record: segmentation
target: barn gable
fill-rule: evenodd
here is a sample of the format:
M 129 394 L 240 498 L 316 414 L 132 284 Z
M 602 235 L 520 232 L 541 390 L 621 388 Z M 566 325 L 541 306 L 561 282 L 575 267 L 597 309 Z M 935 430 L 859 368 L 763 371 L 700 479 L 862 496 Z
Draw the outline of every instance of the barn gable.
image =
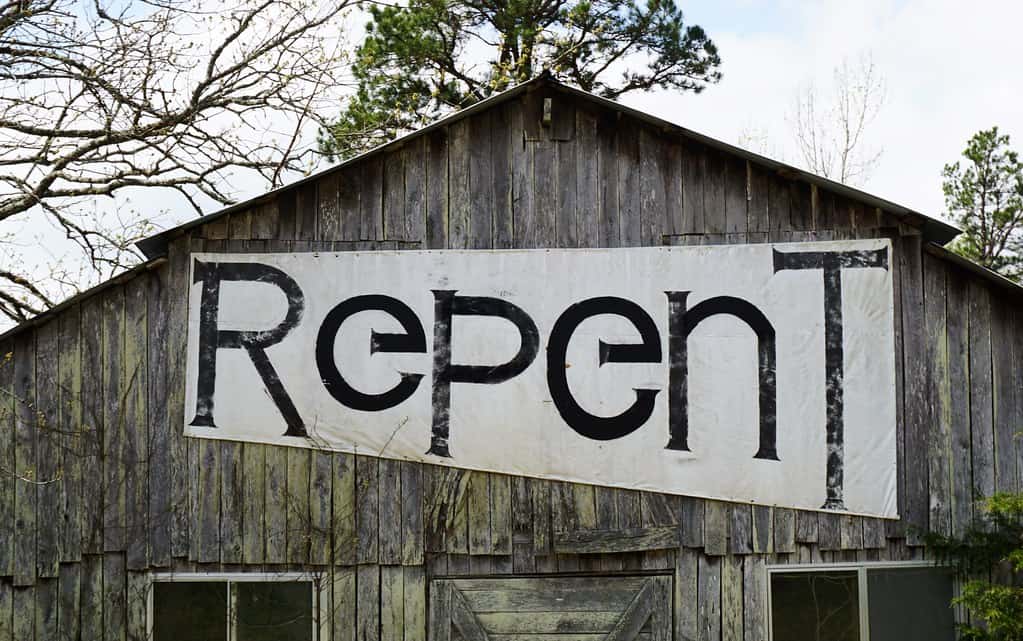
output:
M 465 608 L 434 597 L 490 589 L 465 578 L 564 574 L 671 577 L 674 638 L 767 638 L 765 565 L 924 560 L 923 532 L 960 533 L 974 520 L 976 500 L 997 490 L 1023 490 L 1023 451 L 1012 435 L 1023 414 L 1023 320 L 1015 286 L 952 256 L 942 247 L 957 231 L 939 221 L 541 78 L 306 180 L 154 236 L 142 243 L 148 263 L 4 335 L 0 379 L 0 470 L 0 551 L 0 639 L 142 638 L 153 573 L 304 571 L 330 587 L 320 593 L 320 639 L 427 639 L 429 602 L 447 617 L 472 616 L 496 621 L 469 596 Z M 187 438 L 183 434 L 188 271 L 191 252 L 326 252 L 384 249 L 476 249 L 739 244 L 885 237 L 893 241 L 900 520 L 752 505 L 471 471 L 344 453 Z M 624 578 L 623 608 L 646 582 Z M 665 623 L 649 610 L 640 623 L 652 630 Z M 628 617 L 616 611 L 607 628 Z M 462 636 L 477 632 L 467 621 Z

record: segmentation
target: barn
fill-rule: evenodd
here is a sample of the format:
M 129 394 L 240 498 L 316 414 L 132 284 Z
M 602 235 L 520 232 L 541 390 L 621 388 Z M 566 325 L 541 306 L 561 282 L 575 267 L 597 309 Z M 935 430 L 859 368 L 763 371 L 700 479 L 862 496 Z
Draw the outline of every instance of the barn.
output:
M 979 517 L 978 500 L 998 490 L 1023 490 L 1023 443 L 1013 437 L 1023 417 L 1023 310 L 1018 286 L 945 250 L 958 231 L 941 221 L 540 77 L 312 177 L 146 239 L 147 262 L 0 336 L 0 641 L 38 639 L 224 641 L 480 641 L 953 639 L 955 577 L 936 565 L 923 543 L 926 532 L 959 534 Z

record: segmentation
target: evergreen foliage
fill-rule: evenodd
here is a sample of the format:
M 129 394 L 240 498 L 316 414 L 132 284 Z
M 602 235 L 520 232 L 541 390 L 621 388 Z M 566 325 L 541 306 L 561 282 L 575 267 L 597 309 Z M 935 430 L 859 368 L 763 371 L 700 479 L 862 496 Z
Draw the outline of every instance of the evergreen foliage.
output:
M 662 88 L 697 92 L 720 79 L 718 51 L 700 26 L 684 26 L 682 13 L 672 0 L 502 0 L 493 3 L 476 0 L 411 0 L 407 6 L 374 6 L 365 39 L 355 54 L 353 71 L 358 83 L 357 92 L 334 123 L 320 132 L 320 149 L 333 157 L 349 157 L 430 122 L 452 110 L 463 108 L 534 76 L 544 70 L 583 89 L 613 99 L 632 91 Z
M 943 173 L 943 187 L 948 213 L 965 232 L 951 246 L 956 252 L 988 268 L 1018 281 L 1023 272 L 1023 166 L 1016 152 L 1011 149 L 1008 135 L 1000 134 L 996 126 L 976 133 L 970 140 L 962 154 L 964 161 L 945 165 Z
M 997 567 L 1007 565 L 1016 572 L 1023 572 L 1023 494 L 997 493 L 984 503 L 985 518 L 961 537 L 954 538 L 931 533 L 925 537 L 925 542 L 941 561 L 950 563 L 968 580 L 954 602 L 964 606 L 969 611 L 975 625 L 961 625 L 961 638 L 972 641 L 1023 641 L 1023 587 L 998 583 L 976 577 L 986 576 Z

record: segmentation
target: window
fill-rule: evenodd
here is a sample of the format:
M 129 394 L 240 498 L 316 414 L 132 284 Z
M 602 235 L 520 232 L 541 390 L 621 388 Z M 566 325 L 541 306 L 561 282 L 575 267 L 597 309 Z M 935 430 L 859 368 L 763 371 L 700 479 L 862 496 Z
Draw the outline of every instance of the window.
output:
M 954 641 L 954 618 L 950 603 L 953 596 L 953 575 L 949 570 L 922 563 L 877 563 L 858 565 L 777 566 L 768 568 L 770 628 L 772 641 L 800 641 L 811 639 L 826 641 Z
M 315 582 L 306 574 L 244 574 L 228 575 L 206 574 L 155 575 L 150 597 L 150 619 L 152 641 L 312 641 L 316 639 Z

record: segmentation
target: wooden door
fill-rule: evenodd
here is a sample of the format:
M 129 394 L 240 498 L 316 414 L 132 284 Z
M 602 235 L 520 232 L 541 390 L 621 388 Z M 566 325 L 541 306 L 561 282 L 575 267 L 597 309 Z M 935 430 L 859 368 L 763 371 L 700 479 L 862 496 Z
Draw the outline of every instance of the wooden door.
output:
M 585 577 L 475 578 L 437 579 L 430 583 L 429 641 L 547 641 L 555 637 L 567 641 L 669 641 L 671 637 L 671 578 L 664 576 L 589 576 Z

